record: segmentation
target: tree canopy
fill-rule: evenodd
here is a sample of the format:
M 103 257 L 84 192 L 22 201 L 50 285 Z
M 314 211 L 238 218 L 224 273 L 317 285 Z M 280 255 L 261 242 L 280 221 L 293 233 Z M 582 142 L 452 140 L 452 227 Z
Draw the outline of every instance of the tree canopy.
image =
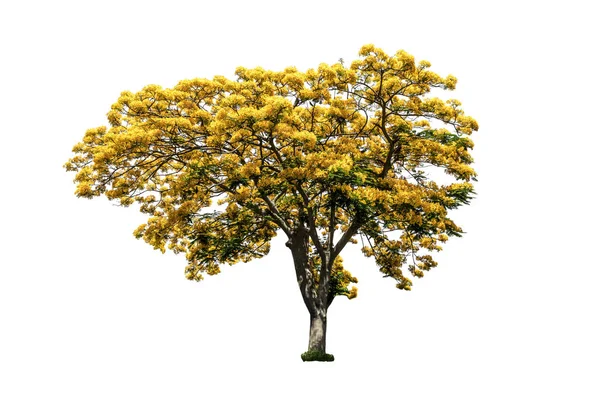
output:
M 356 297 L 355 278 L 344 268 L 340 254 L 345 245 L 360 238 L 364 255 L 373 258 L 384 276 L 393 278 L 400 289 L 411 290 L 411 277 L 419 277 L 436 265 L 429 252 L 438 251 L 449 236 L 461 236 L 462 230 L 448 216 L 448 211 L 468 203 L 474 194 L 470 134 L 479 128 L 475 119 L 465 115 L 458 100 L 443 100 L 428 95 L 432 89 L 454 90 L 457 80 L 451 74 L 444 78 L 431 71 L 429 61 L 418 62 L 403 50 L 390 55 L 370 44 L 360 48 L 359 58 L 346 66 L 342 60 L 303 71 L 291 66 L 281 71 L 238 67 L 232 80 L 222 76 L 184 80 L 168 90 L 152 84 L 135 93 L 124 91 L 108 112 L 109 125 L 88 130 L 64 168 L 76 172 L 76 196 L 87 198 L 103 195 L 123 206 L 139 203 L 141 212 L 149 214 L 149 219 L 133 233 L 158 249 L 186 253 L 186 278 L 194 280 L 219 273 L 221 265 L 263 257 L 269 253 L 271 240 L 281 229 L 288 237 L 306 307 L 325 302 L 329 305 L 336 295 Z M 449 184 L 436 183 L 426 171 L 435 166 L 455 179 Z M 219 212 L 206 209 L 214 204 L 227 206 Z M 301 230 L 307 234 L 302 244 L 295 240 Z

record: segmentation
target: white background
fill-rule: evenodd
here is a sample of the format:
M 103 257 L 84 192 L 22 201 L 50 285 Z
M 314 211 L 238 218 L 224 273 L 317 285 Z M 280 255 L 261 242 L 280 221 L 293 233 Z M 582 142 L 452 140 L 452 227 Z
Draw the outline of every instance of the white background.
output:
M 597 170 L 598 138 L 598 20 L 590 2 L 324 1 L 126 2 L 9 1 L 0 5 L 0 166 L 2 173 L 0 204 L 0 399 L 281 399 L 341 397 L 347 399 L 600 399 L 599 291 Z M 349 63 L 366 42 L 392 53 L 400 48 L 433 64 L 432 71 L 459 77 L 454 95 L 481 126 L 473 136 L 478 177 L 476 201 L 452 215 L 467 233 L 463 238 L 452 238 L 436 258 L 440 266 L 415 283 L 412 293 L 397 290 L 355 246 L 342 253 L 347 268 L 360 279 L 358 299 L 337 298 L 329 310 L 328 351 L 336 356 L 335 363 L 302 363 L 300 355 L 307 347 L 309 320 L 295 281 L 291 256 L 281 235 L 276 238 L 270 255 L 251 263 L 224 267 L 221 274 L 197 283 L 184 279 L 185 256 L 164 255 L 132 237 L 133 230 L 147 218 L 134 207 L 117 208 L 104 198 L 85 200 L 74 197 L 73 175 L 61 168 L 87 128 L 106 124 L 105 115 L 122 90 L 136 91 L 153 82 L 167 88 L 188 77 L 232 76 L 236 66 L 279 69 L 292 64 L 303 70 L 342 57 Z

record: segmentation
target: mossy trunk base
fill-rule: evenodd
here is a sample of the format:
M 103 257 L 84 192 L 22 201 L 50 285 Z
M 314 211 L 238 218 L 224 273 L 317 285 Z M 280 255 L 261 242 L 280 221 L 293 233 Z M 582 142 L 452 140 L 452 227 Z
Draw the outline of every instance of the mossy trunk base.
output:
M 331 354 L 323 353 L 316 351 L 307 351 L 301 355 L 301 357 L 304 362 L 311 361 L 331 362 L 334 361 L 334 356 Z

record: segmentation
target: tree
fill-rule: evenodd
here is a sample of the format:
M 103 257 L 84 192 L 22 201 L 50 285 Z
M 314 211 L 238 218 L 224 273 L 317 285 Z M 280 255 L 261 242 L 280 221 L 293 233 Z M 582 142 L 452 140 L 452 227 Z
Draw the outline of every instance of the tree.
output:
M 158 249 L 187 254 L 186 278 L 197 281 L 220 272 L 220 265 L 261 258 L 269 253 L 271 239 L 281 229 L 287 237 L 302 298 L 310 314 L 309 346 L 302 360 L 334 360 L 326 351 L 327 310 L 337 296 L 357 297 L 356 279 L 344 268 L 340 254 L 348 242 L 357 243 L 360 236 L 364 256 L 373 257 L 383 276 L 394 278 L 398 289 L 411 290 L 409 274 L 419 278 L 438 263 L 420 250 L 439 251 L 449 236 L 461 236 L 462 230 L 448 216 L 448 211 L 469 203 L 475 193 L 471 181 L 477 179 L 468 150 L 474 147 L 469 135 L 479 127 L 474 119 L 463 114 L 460 102 L 425 96 L 434 88 L 453 90 L 457 79 L 450 75 L 444 78 L 429 70 L 430 62 L 415 62 L 412 56 L 401 50 L 391 56 L 369 44 L 360 49 L 359 58 L 346 67 L 342 61 L 301 72 L 291 66 L 278 73 L 258 68 L 237 68 L 235 81 L 219 76 L 209 79 L 183 80 L 170 90 L 151 84 L 137 93 L 123 92 L 107 114 L 110 127 L 90 128 L 72 150 L 76 155 L 65 164 L 66 171 L 75 171 L 76 196 L 87 198 L 103 195 L 123 206 L 140 203 L 140 211 L 151 217 L 133 233 Z M 451 184 L 438 184 L 425 170 L 432 167 L 445 171 L 453 179 Z M 214 199 L 224 210 L 207 212 Z

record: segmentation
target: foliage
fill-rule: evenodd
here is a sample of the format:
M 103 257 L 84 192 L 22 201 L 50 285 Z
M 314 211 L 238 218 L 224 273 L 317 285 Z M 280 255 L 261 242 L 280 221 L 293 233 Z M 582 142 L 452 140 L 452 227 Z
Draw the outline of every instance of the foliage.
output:
M 416 62 L 412 56 L 401 50 L 391 56 L 369 44 L 360 49 L 360 58 L 347 67 L 342 61 L 302 72 L 291 66 L 279 72 L 238 67 L 233 80 L 218 75 L 211 79 L 185 79 L 169 90 L 152 84 L 135 93 L 124 91 L 108 113 L 109 126 L 90 129 L 73 149 L 75 155 L 64 165 L 68 171 L 75 171 L 76 196 L 87 198 L 103 195 L 125 207 L 139 202 L 141 212 L 148 214 L 150 219 L 133 233 L 161 251 L 170 250 L 187 254 L 186 278 L 194 280 L 218 273 L 222 263 L 246 262 L 269 254 L 271 240 L 281 228 L 290 239 L 301 226 L 309 230 L 307 273 L 316 294 L 320 283 L 328 282 L 328 305 L 336 295 L 356 297 L 355 278 L 343 268 L 340 252 L 348 242 L 358 243 L 354 236 L 361 236 L 363 255 L 374 258 L 383 275 L 395 279 L 397 288 L 410 290 L 412 283 L 406 272 L 418 278 L 437 264 L 430 255 L 419 250 L 438 251 L 449 236 L 461 236 L 462 230 L 447 216 L 447 211 L 469 203 L 474 193 L 470 134 L 479 127 L 474 119 L 465 115 L 459 101 L 427 96 L 433 88 L 454 90 L 457 79 L 450 75 L 444 78 L 429 70 L 430 62 Z M 444 186 L 430 179 L 426 168 L 440 168 L 457 181 Z M 206 212 L 215 201 L 225 210 Z M 334 233 L 342 236 L 334 243 Z

